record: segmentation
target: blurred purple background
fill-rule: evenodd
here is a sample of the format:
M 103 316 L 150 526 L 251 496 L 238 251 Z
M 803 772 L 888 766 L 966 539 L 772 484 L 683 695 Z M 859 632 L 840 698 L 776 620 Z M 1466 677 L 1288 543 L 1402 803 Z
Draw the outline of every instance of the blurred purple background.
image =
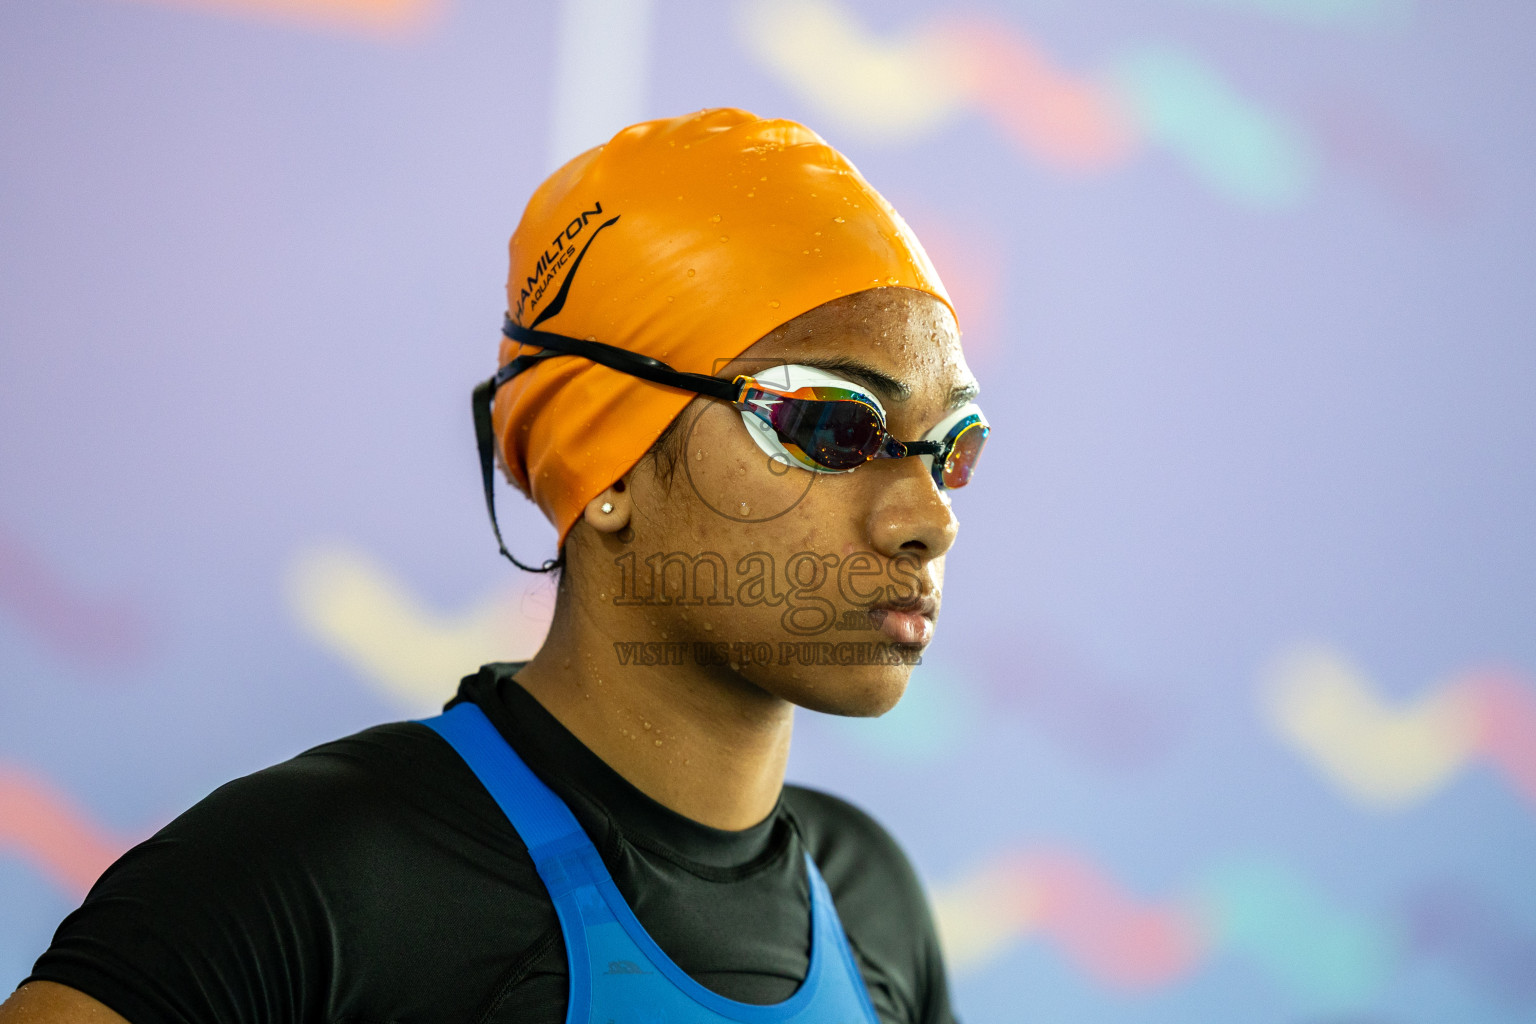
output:
M 178 0 L 11 0 L 0 8 L 0 971 L 16 983 L 105 863 L 219 784 L 339 734 L 430 711 L 481 661 L 535 651 L 552 594 L 496 557 L 481 503 L 466 399 L 495 363 L 507 237 L 543 174 L 630 121 L 726 104 L 805 121 L 848 154 L 916 228 L 956 297 L 994 431 L 984 471 L 963 495 L 940 634 L 898 710 L 875 722 L 802 717 L 791 776 L 859 800 L 902 838 L 935 899 L 962 1018 L 974 1022 L 1515 1022 L 1536 1020 L 1536 180 L 1536 9 L 1518 0 L 882 0 Z M 553 554 L 553 530 L 511 495 L 505 519 L 524 560 Z

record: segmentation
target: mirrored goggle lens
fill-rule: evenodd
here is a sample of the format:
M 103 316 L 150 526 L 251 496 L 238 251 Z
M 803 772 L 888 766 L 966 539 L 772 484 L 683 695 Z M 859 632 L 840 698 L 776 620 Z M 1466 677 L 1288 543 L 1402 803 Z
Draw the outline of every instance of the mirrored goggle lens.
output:
M 799 398 L 755 390 L 748 405 L 762 411 L 781 439 L 791 450 L 822 467 L 834 470 L 850 470 L 869 460 L 879 449 L 884 437 L 884 427 L 878 412 L 866 403 L 853 398 Z M 803 390 L 827 392 L 841 389 L 809 388 Z
M 990 431 L 989 427 L 977 419 L 963 425 L 954 439 L 942 469 L 943 486 L 950 489 L 959 488 L 969 483 L 975 467 Z

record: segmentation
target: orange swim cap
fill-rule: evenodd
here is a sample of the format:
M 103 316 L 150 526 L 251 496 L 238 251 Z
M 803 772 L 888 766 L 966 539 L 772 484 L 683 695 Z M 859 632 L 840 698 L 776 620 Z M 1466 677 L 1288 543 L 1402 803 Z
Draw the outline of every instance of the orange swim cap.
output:
M 657 358 L 680 370 L 711 374 L 782 323 L 839 296 L 877 287 L 906 286 L 951 303 L 925 251 L 904 221 L 843 156 L 806 127 L 787 120 L 766 120 L 732 108 L 633 125 L 559 169 L 535 191 L 510 242 L 509 315 L 519 325 L 579 338 L 590 338 Z M 694 396 L 571 356 L 544 360 L 506 383 L 494 399 L 493 424 L 501 457 L 513 483 L 541 507 L 564 541 L 586 504 L 634 466 Z M 499 363 L 539 349 L 503 339 Z

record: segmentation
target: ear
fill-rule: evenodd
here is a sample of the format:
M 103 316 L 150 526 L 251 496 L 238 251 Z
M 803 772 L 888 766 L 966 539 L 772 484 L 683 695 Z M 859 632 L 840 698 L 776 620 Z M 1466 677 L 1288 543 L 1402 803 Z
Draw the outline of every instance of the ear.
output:
M 583 513 L 583 520 L 599 532 L 611 534 L 616 533 L 628 526 L 630 522 L 632 509 L 626 475 L 588 502 Z

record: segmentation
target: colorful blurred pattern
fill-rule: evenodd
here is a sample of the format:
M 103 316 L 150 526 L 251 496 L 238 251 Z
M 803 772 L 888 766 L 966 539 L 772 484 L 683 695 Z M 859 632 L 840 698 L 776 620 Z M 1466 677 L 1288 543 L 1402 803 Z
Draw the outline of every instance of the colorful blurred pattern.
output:
M 18 981 L 105 864 L 220 783 L 340 734 L 430 711 L 479 663 L 536 651 L 554 603 L 551 582 L 514 573 L 497 557 L 483 518 L 466 398 L 495 360 L 505 240 L 542 174 L 630 120 L 725 104 L 807 121 L 847 152 L 914 224 L 952 288 L 994 429 L 985 473 L 963 497 L 940 634 L 901 705 L 879 721 L 801 717 L 791 777 L 856 799 L 898 833 L 929 884 L 964 1021 L 1396 1024 L 1536 1022 L 1536 288 L 1535 7 L 1517 0 L 967 0 L 557 0 L 9 0 L 0 10 L 0 614 L 0 971 Z M 511 503 L 503 522 L 524 560 L 550 554 L 554 536 L 531 508 Z

